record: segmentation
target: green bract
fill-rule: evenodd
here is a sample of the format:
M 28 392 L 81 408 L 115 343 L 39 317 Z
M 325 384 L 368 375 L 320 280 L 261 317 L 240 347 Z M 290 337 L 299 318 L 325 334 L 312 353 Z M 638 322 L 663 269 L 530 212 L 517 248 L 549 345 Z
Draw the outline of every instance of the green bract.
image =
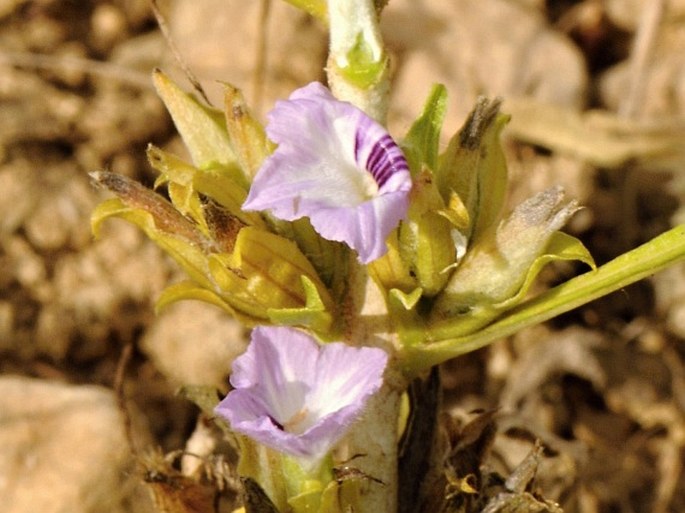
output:
M 489 343 L 499 334 L 537 322 L 543 310 L 545 318 L 583 303 L 583 291 L 591 290 L 587 299 L 606 293 L 629 281 L 631 268 L 642 265 L 636 272 L 647 272 L 639 260 L 626 259 L 628 267 L 602 277 L 604 268 L 585 274 L 581 291 L 570 296 L 566 307 L 552 291 L 537 298 L 528 296 L 534 281 L 545 264 L 558 260 L 577 260 L 594 268 L 594 261 L 580 241 L 559 231 L 578 206 L 558 186 L 539 193 L 504 215 L 507 169 L 499 135 L 509 118 L 499 112 L 500 101 L 480 100 L 461 129 L 451 139 L 444 153 L 439 153 L 440 132 L 446 109 L 446 88 L 435 85 L 422 112 L 401 143 L 414 178 L 408 217 L 387 237 L 388 253 L 365 267 L 370 277 L 379 286 L 387 311 L 387 325 L 397 333 L 397 356 L 409 378 L 429 366 Z M 102 172 L 93 174 L 96 181 L 119 196 L 102 203 L 93 215 L 94 231 L 109 217 L 121 217 L 139 226 L 152 240 L 173 257 L 186 272 L 190 280 L 169 286 L 159 298 L 158 308 L 181 299 L 199 299 L 219 306 L 250 326 L 258 324 L 292 325 L 307 329 L 325 341 L 339 338 L 358 322 L 349 298 L 358 293 L 351 289 L 350 275 L 358 264 L 345 245 L 320 238 L 306 218 L 291 222 L 275 219 L 266 212 L 246 212 L 241 210 L 253 177 L 273 148 L 258 120 L 252 116 L 239 90 L 225 85 L 226 116 L 185 93 L 160 72 L 155 72 L 155 83 L 189 149 L 193 164 L 153 146 L 148 147 L 148 161 L 160 173 L 154 187 L 165 187 L 169 200 L 124 177 Z M 602 283 L 594 287 L 593 272 Z
M 594 266 L 591 256 L 578 240 L 557 231 L 578 208 L 575 202 L 564 203 L 562 188 L 556 187 L 538 194 L 517 207 L 509 217 L 490 230 L 484 232 L 466 252 L 465 256 L 451 277 L 447 286 L 435 303 L 431 312 L 431 323 L 437 331 L 436 325 L 443 325 L 449 336 L 468 333 L 488 323 L 501 312 L 514 306 L 523 299 L 533 280 L 545 263 L 555 260 L 579 260 Z
M 383 75 L 387 72 L 388 62 L 385 56 L 378 60 L 374 55 L 372 49 L 364 38 L 360 32 L 357 37 L 355 43 L 346 55 L 348 63 L 343 67 L 339 66 L 339 70 L 342 76 L 352 84 L 362 89 L 369 88 L 378 83 Z
M 169 200 L 127 178 L 106 172 L 93 173 L 95 181 L 119 196 L 101 204 L 93 214 L 93 229 L 97 233 L 102 222 L 111 217 L 121 217 L 137 225 L 157 244 L 178 262 L 190 279 L 167 288 L 158 300 L 158 309 L 180 299 L 198 299 L 220 306 L 249 326 L 270 323 L 307 327 L 324 339 L 333 337 L 334 303 L 328 288 L 312 261 L 324 266 L 324 275 L 330 279 L 333 275 L 326 266 L 340 254 L 338 247 L 317 239 L 306 222 L 288 223 L 272 223 L 260 214 L 241 210 L 252 176 L 270 149 L 262 127 L 250 114 L 239 92 L 230 86 L 226 87 L 227 117 L 214 109 L 204 106 L 174 84 L 158 70 L 154 76 L 155 83 L 181 134 L 193 160 L 192 165 L 153 146 L 148 147 L 148 161 L 160 173 L 154 187 L 165 186 Z M 311 261 L 301 248 L 312 253 Z
M 153 81 L 159 95 L 163 101 L 173 119 L 177 129 L 183 139 L 195 165 L 200 168 L 212 166 L 234 166 L 236 162 L 235 155 L 226 128 L 226 119 L 221 111 L 204 105 L 198 101 L 191 95 L 185 93 L 164 74 L 158 70 L 153 73 Z
M 190 280 L 169 286 L 158 299 L 158 308 L 181 299 L 199 299 L 221 307 L 248 325 L 269 324 L 301 326 L 329 341 L 346 328 L 346 303 L 349 267 L 355 265 L 345 245 L 321 239 L 306 218 L 291 222 L 274 219 L 269 214 L 241 210 L 253 177 L 273 148 L 261 124 L 252 116 L 239 90 L 225 85 L 225 115 L 185 93 L 161 72 L 155 71 L 154 82 L 194 160 L 191 164 L 152 145 L 147 150 L 149 162 L 159 173 L 154 187 L 165 187 L 170 200 L 123 177 L 103 172 L 93 174 L 96 181 L 119 196 L 101 204 L 92 217 L 95 231 L 109 217 L 121 217 L 139 226 L 150 238 L 172 256 L 186 272 Z M 402 344 L 417 350 L 439 340 L 464 336 L 481 329 L 524 300 L 535 277 L 545 264 L 556 259 L 575 259 L 593 265 L 590 256 L 580 242 L 557 231 L 577 208 L 574 202 L 564 202 L 560 188 L 545 191 L 516 208 L 508 218 L 502 218 L 507 178 L 506 166 L 498 137 L 508 118 L 499 113 L 499 102 L 480 101 L 442 155 L 438 152 L 441 127 L 446 109 L 446 88 L 435 85 L 421 114 L 402 141 L 414 181 L 408 216 L 388 238 L 389 253 L 369 265 L 369 273 L 384 292 L 391 324 L 396 326 Z
M 405 350 L 420 352 L 436 341 L 469 335 L 486 326 L 524 300 L 535 278 L 545 264 L 555 260 L 578 260 L 594 267 L 592 257 L 578 240 L 558 231 L 578 208 L 574 201 L 564 201 L 562 188 L 552 188 L 537 195 L 518 206 L 508 217 L 503 217 L 507 180 L 506 164 L 500 142 L 500 134 L 509 117 L 499 113 L 499 101 L 480 100 L 462 128 L 451 140 L 445 152 L 438 155 L 440 132 L 446 106 L 446 93 L 443 86 L 434 86 L 423 111 L 402 142 L 415 180 L 408 217 L 400 226 L 397 239 L 389 240 L 390 252 L 384 257 L 370 265 L 372 274 L 386 292 L 386 301 Z

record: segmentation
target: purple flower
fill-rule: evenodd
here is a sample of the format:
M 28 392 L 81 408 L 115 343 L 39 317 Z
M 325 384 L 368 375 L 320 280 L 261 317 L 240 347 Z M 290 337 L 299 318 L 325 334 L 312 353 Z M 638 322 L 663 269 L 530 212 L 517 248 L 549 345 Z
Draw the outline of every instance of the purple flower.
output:
M 235 360 L 230 381 L 234 389 L 215 407 L 215 412 L 229 421 L 233 430 L 246 435 L 267 446 L 311 462 L 319 461 L 345 433 L 346 429 L 361 413 L 368 398 L 380 388 L 388 356 L 382 349 L 365 347 L 357 348 L 341 343 L 329 343 L 321 346 L 307 334 L 289 327 L 258 327 L 253 330 L 250 345 L 245 353 Z
M 275 152 L 266 160 L 256 175 L 243 208 L 247 210 L 270 210 L 275 217 L 289 221 L 308 216 L 314 228 L 325 239 L 344 242 L 357 251 L 361 262 L 367 263 L 380 257 L 387 251 L 386 240 L 389 234 L 405 216 L 408 208 L 411 177 L 407 163 L 400 149 L 383 127 L 352 104 L 336 100 L 322 84 L 315 82 L 293 92 L 288 101 L 279 101 L 268 116 L 267 136 L 279 145 Z

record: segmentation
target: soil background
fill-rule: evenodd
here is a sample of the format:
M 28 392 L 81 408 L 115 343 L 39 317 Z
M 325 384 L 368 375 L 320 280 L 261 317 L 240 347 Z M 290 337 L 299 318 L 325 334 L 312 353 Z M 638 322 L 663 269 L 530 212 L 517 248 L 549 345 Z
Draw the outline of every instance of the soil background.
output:
M 192 403 L 175 393 L 181 384 L 208 385 L 226 391 L 231 361 L 245 348 L 245 330 L 211 306 L 186 301 L 154 314 L 155 299 L 166 285 L 182 277 L 174 264 L 136 229 L 120 220 L 108 222 L 97 241 L 90 232 L 90 212 L 106 195 L 90 186 L 88 172 L 104 168 L 152 185 L 155 177 L 144 156 L 148 142 L 184 156 L 185 151 L 150 81 L 151 70 L 159 66 L 191 90 L 146 0 L 0 0 L 0 513 L 152 511 L 146 480 L 163 511 L 197 511 L 175 495 L 179 489 L 196 491 L 200 505 L 210 489 L 233 490 L 227 461 L 212 459 L 211 428 Z M 600 264 L 682 222 L 685 210 L 685 1 L 676 0 L 391 0 L 381 25 L 393 59 L 394 77 L 389 123 L 391 132 L 400 137 L 418 114 L 433 82 L 444 82 L 451 98 L 442 147 L 463 121 L 478 95 L 501 96 L 512 120 L 504 137 L 512 180 L 510 195 L 512 205 L 555 183 L 585 205 L 566 230 L 582 239 Z M 678 265 L 627 289 L 442 366 L 446 410 L 464 424 L 496 408 L 497 431 L 481 464 L 508 476 L 539 441 L 545 447 L 536 472 L 525 484 L 540 510 L 591 513 L 685 512 L 685 267 Z M 239 86 L 262 118 L 274 101 L 312 80 L 325 80 L 326 32 L 320 24 L 286 4 L 275 1 L 179 0 L 158 3 L 178 52 L 207 89 L 212 103 L 222 105 L 220 80 Z M 542 289 L 587 269 L 565 264 L 545 270 L 539 282 Z M 183 449 L 205 458 L 180 457 Z

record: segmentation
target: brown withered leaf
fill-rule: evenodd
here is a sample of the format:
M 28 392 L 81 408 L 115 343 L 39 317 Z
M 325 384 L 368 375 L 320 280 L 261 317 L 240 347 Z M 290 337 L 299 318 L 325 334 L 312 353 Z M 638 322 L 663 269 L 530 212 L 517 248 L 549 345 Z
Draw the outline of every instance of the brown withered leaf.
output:
M 452 468 L 457 475 L 473 474 L 480 476 L 479 468 L 492 444 L 497 428 L 495 421 L 496 409 L 482 412 L 478 412 L 475 418 L 462 426 L 458 426 L 455 418 L 450 416 L 445 419 L 450 445 L 450 452 L 447 458 L 447 465 Z
M 172 204 L 156 192 L 125 176 L 107 171 L 97 171 L 90 174 L 95 186 L 109 190 L 118 196 L 123 203 L 129 207 L 146 211 L 154 218 L 155 224 L 161 231 L 182 237 L 193 243 L 206 247 L 212 244 L 202 234 L 193 223 L 176 210 Z
M 616 168 L 630 161 L 640 164 L 658 163 L 664 166 L 681 166 L 684 158 L 682 140 L 685 130 L 682 121 L 675 119 L 640 121 L 630 120 L 607 111 L 578 112 L 569 108 L 556 106 L 529 99 L 519 98 L 511 98 L 506 101 L 506 111 L 512 115 L 512 122 L 509 127 L 509 134 L 517 139 L 538 145 L 558 153 L 572 155 L 596 166 L 610 168 Z
M 279 513 L 276 507 L 271 500 L 257 482 L 251 478 L 247 477 L 241 477 L 241 481 L 243 486 L 243 500 L 246 513 Z
M 144 470 L 143 480 L 149 489 L 158 513 L 215 513 L 217 509 L 217 502 L 218 498 L 217 491 L 213 486 L 203 484 L 183 475 L 171 466 L 170 462 L 159 452 L 155 451 L 144 456 L 140 460 Z
M 504 490 L 491 497 L 481 512 L 484 513 L 563 513 L 558 504 L 544 499 L 535 495 L 531 490 L 533 486 L 539 463 L 544 451 L 541 443 L 536 441 L 535 446 L 504 482 Z
M 485 509 L 481 513 L 562 513 L 562 510 L 557 503 L 537 498 L 528 492 L 520 494 L 512 493 L 502 493 L 489 502 Z
M 543 453 L 543 449 L 540 442 L 536 441 L 535 446 L 522 462 L 517 466 L 505 482 L 505 486 L 509 492 L 524 492 L 530 487 L 537 471 L 540 459 Z
M 497 410 L 476 413 L 475 417 L 466 422 L 448 414 L 443 414 L 441 420 L 442 435 L 445 447 L 442 465 L 443 471 L 426 489 L 425 500 L 416 511 L 427 513 L 439 512 L 444 513 L 465 513 L 477 511 L 481 489 L 490 485 L 493 479 L 499 483 L 503 481 L 495 476 L 483 476 L 481 466 L 492 444 L 497 429 L 494 419 Z
M 205 196 L 201 196 L 204 216 L 212 237 L 218 245 L 220 250 L 227 253 L 232 253 L 238 233 L 246 224 L 215 201 Z
M 549 333 L 545 327 L 536 327 L 518 337 L 539 340 L 534 344 L 527 345 L 521 355 L 509 370 L 500 403 L 505 411 L 516 411 L 523 399 L 537 392 L 543 384 L 555 376 L 567 374 L 577 376 L 590 382 L 598 391 L 606 387 L 607 377 L 605 372 L 593 351 L 602 345 L 602 338 L 595 332 L 581 328 L 573 327 L 560 332 Z

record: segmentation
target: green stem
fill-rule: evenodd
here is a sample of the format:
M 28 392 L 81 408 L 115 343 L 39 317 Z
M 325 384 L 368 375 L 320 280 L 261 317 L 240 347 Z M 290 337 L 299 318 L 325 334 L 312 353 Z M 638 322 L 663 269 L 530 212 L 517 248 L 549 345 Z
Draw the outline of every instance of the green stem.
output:
M 635 249 L 623 254 L 595 270 L 576 277 L 525 302 L 508 312 L 498 320 L 476 333 L 417 346 L 408 349 L 403 357 L 407 363 L 406 373 L 413 375 L 442 362 L 488 345 L 496 340 L 513 334 L 528 326 L 538 324 L 647 277 L 677 262 L 685 260 L 685 225 L 680 225 Z M 427 334 L 428 341 L 431 336 L 430 327 Z

